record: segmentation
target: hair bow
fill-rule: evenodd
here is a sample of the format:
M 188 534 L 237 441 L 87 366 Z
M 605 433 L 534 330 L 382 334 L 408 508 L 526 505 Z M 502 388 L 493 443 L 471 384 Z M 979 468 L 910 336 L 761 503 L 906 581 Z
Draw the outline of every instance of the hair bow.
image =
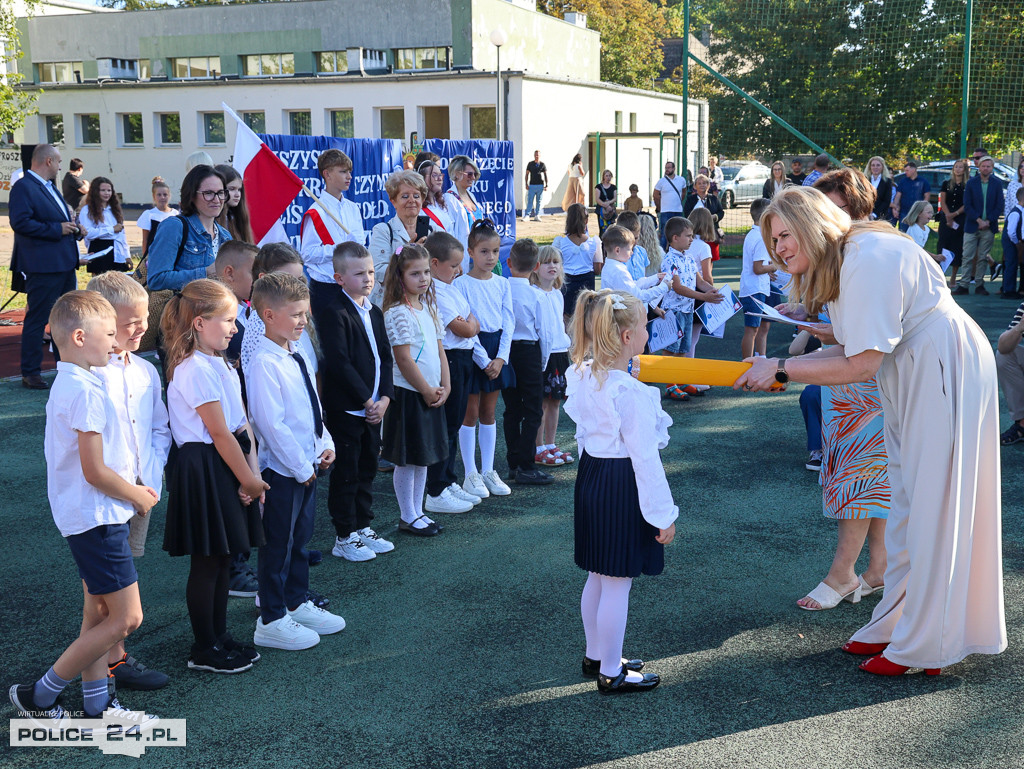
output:
M 613 293 L 608 296 L 612 301 L 612 310 L 623 310 L 627 309 L 627 306 L 623 297 L 623 296 L 617 293 Z

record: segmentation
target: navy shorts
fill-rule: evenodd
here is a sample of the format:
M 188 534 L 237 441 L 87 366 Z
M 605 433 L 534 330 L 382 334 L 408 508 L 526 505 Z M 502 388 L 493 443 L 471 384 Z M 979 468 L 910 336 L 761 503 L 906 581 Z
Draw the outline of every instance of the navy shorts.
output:
M 743 307 L 744 313 L 744 326 L 750 328 L 759 328 L 762 322 L 762 318 L 745 314 L 749 312 L 759 313 L 763 310 L 752 300 L 756 299 L 763 303 L 767 303 L 767 295 L 763 293 L 757 293 L 747 297 L 740 297 L 740 301 Z
M 129 523 L 101 525 L 80 534 L 65 537 L 80 574 L 90 595 L 108 595 L 136 583 L 138 578 L 129 543 Z

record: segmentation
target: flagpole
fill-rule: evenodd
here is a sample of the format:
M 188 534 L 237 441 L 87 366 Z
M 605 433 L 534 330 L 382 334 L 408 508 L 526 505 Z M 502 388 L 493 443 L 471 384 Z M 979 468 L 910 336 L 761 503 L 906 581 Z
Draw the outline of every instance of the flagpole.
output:
M 346 234 L 350 235 L 351 233 L 334 213 L 330 209 L 326 207 L 307 185 L 303 181 L 302 186 L 303 191 L 315 201 L 320 207 Z

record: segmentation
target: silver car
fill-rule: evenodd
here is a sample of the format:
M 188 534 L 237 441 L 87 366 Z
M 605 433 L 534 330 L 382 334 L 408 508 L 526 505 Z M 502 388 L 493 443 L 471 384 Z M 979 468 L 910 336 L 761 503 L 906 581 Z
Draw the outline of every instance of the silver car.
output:
M 759 163 L 752 163 L 740 166 L 731 165 L 721 167 L 724 179 L 718 191 L 718 195 L 724 209 L 734 208 L 738 203 L 749 203 L 761 197 L 764 184 L 770 177 L 770 168 Z

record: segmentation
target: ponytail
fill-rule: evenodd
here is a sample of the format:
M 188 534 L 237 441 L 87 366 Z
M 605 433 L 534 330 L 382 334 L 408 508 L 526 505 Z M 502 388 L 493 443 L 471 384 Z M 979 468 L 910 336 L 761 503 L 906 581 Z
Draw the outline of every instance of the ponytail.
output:
M 592 371 L 603 378 L 615 360 L 622 353 L 622 332 L 637 324 L 643 306 L 635 296 L 607 289 L 599 291 L 583 290 L 578 296 L 574 313 L 570 322 L 571 358 L 578 369 L 589 359 Z
M 501 239 L 492 220 L 485 218 L 474 222 L 469 233 L 467 241 L 467 248 L 472 251 L 480 241 L 496 239 Z

